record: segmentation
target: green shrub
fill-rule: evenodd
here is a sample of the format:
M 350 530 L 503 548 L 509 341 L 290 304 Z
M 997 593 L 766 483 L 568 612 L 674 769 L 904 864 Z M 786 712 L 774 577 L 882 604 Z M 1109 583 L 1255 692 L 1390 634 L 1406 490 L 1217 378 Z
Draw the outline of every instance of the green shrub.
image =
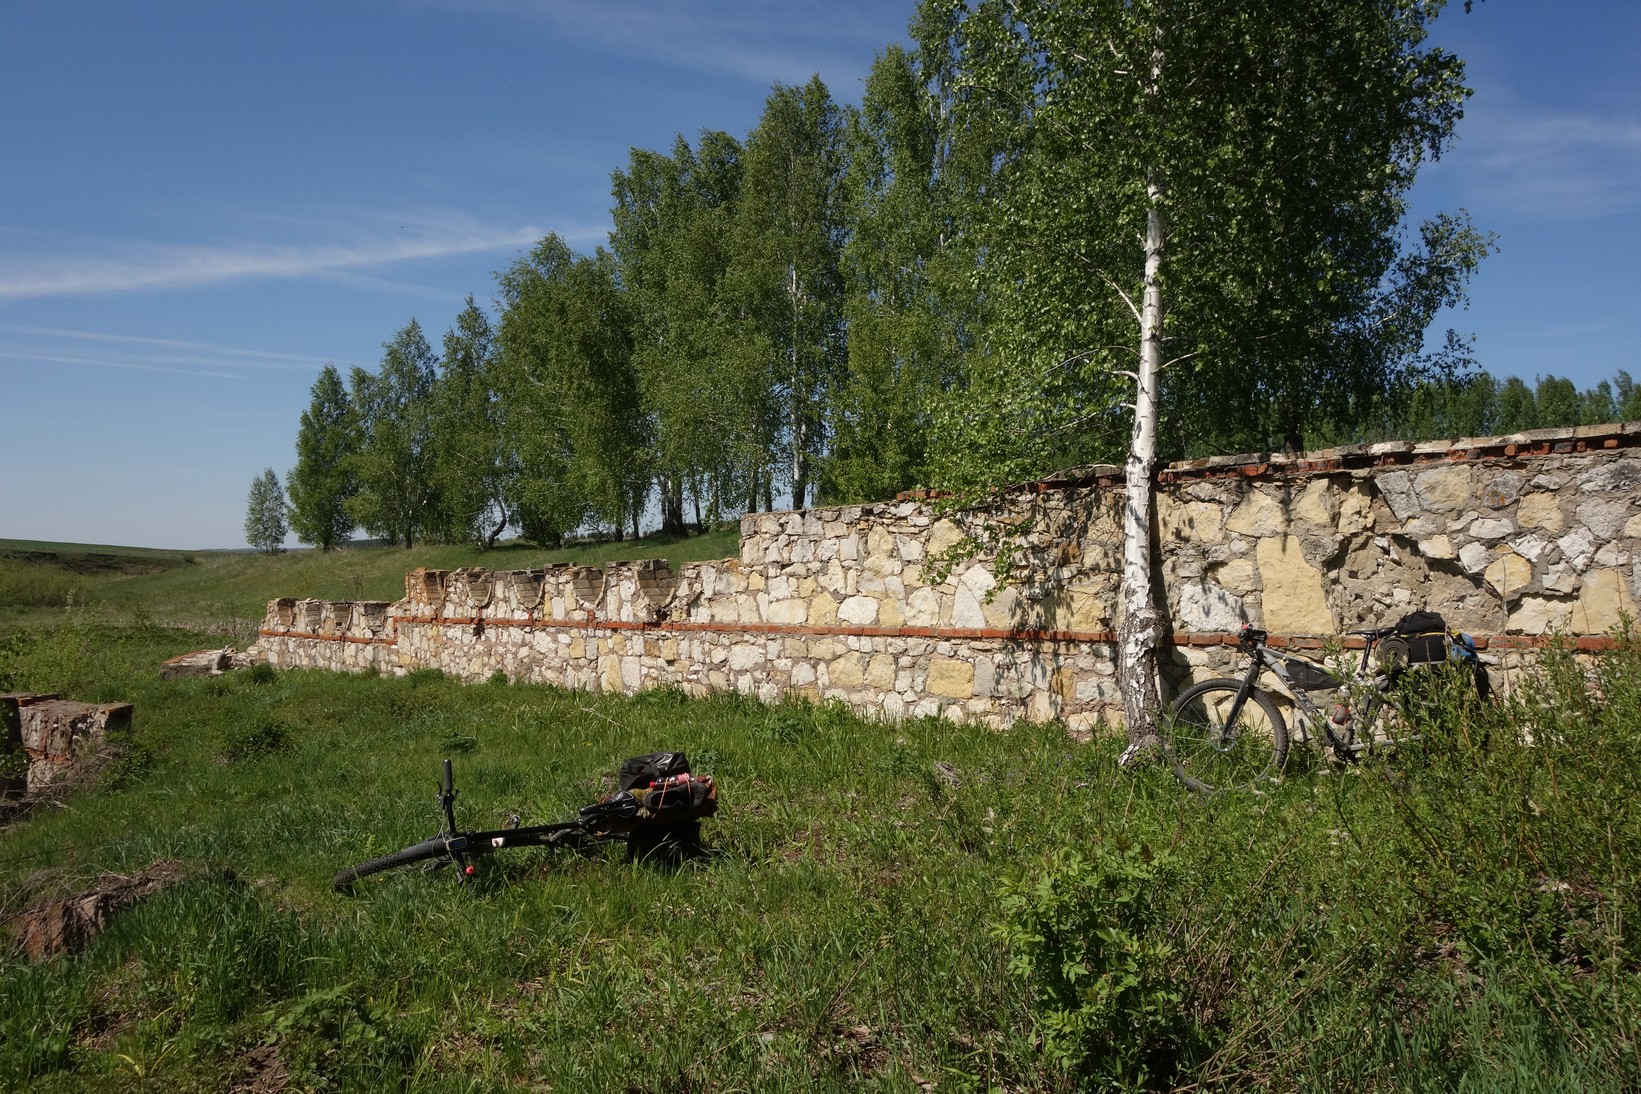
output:
M 1118 850 L 1097 845 L 1088 859 L 1075 850 L 1058 851 L 1033 872 L 1005 883 L 1000 896 L 1001 917 L 993 934 L 1009 948 L 1011 970 L 1031 981 L 1046 1052 L 1072 1072 L 1120 1088 L 1142 1087 L 1170 1080 L 1192 1035 L 1183 993 L 1174 981 L 1175 949 L 1166 936 L 1171 894 L 1178 880 L 1173 858 L 1142 845 Z
M 237 761 L 254 760 L 285 752 L 291 747 L 294 735 L 291 727 L 285 720 L 275 717 L 256 717 L 249 720 L 235 722 L 224 729 L 222 753 L 227 759 Z

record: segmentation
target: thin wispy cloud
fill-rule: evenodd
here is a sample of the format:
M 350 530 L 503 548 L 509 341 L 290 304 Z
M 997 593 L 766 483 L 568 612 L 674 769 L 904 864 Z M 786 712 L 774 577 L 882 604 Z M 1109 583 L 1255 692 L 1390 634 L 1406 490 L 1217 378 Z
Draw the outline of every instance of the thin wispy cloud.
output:
M 179 340 L 57 328 L 7 324 L 0 324 L 0 331 L 70 340 L 197 351 L 215 356 L 225 356 L 270 362 L 287 362 L 294 365 L 323 364 L 328 359 L 313 356 Z
M 810 2 L 770 2 L 766 0 L 641 0 L 614 5 L 598 0 L 423 0 L 432 6 L 456 8 L 469 13 L 476 8 L 543 25 L 568 40 L 605 51 L 654 60 L 694 71 L 740 77 L 763 84 L 801 82 L 818 70 L 830 83 L 863 77 L 873 55 L 887 44 L 861 29 L 862 21 L 851 17 L 846 4 Z M 852 99 L 852 87 L 833 86 L 833 94 Z
M 516 248 L 535 241 L 540 235 L 535 227 L 514 229 L 460 226 L 455 230 L 430 230 L 427 226 L 409 221 L 400 232 L 357 243 L 257 243 L 216 245 L 112 244 L 104 255 L 8 255 L 0 273 L 0 301 L 81 295 L 186 289 L 246 279 L 309 279 L 407 262 Z
M 1565 113 L 1537 113 L 1499 108 L 1467 117 L 1455 153 L 1441 164 L 1450 178 L 1463 178 L 1478 200 L 1491 203 L 1510 213 L 1542 221 L 1559 221 L 1594 218 L 1641 207 L 1641 124 L 1631 118 Z
M 0 350 L 0 359 L 27 361 L 40 364 L 102 367 L 229 379 L 240 379 L 240 374 L 209 368 L 192 368 L 141 361 L 101 357 L 88 357 L 29 351 Z

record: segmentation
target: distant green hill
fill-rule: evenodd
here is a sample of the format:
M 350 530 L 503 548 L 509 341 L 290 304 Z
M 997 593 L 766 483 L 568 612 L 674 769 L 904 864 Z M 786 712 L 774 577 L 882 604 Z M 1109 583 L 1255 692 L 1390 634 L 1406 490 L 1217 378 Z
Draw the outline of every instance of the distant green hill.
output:
M 739 551 L 738 528 L 729 526 L 703 534 L 684 537 L 658 535 L 638 540 L 588 542 L 553 552 L 512 542 L 487 551 L 471 546 L 351 546 L 326 553 L 304 549 L 272 555 L 243 551 L 182 551 L 0 539 L 0 625 L 23 623 L 71 605 L 193 629 L 239 631 L 261 619 L 268 600 L 281 596 L 382 600 L 401 598 L 405 573 L 418 567 L 445 569 L 476 567 L 503 570 L 535 568 L 552 563 L 598 564 L 612 560 L 660 557 L 679 562 L 731 557 Z

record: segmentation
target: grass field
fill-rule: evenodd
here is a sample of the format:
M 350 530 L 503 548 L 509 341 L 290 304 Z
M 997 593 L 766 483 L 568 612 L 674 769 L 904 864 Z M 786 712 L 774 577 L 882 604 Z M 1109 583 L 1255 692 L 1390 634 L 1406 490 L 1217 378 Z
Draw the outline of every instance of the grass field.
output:
M 431 672 L 398 679 L 257 671 L 163 683 L 157 662 L 211 641 L 190 598 L 232 606 L 289 591 L 311 556 L 170 563 L 149 573 L 82 573 L 74 607 L 9 603 L 0 626 L 0 685 L 136 703 L 136 720 L 93 786 L 0 829 L 0 889 L 5 917 L 113 874 L 177 860 L 188 880 L 119 914 L 83 951 L 34 964 L 13 953 L 0 968 L 0 1090 L 1060 1091 L 1121 1089 L 1630 1090 L 1641 1084 L 1635 1015 L 1640 1014 L 1641 650 L 1630 647 L 1603 660 L 1593 681 L 1570 659 L 1552 659 L 1511 706 L 1451 713 L 1438 739 L 1381 763 L 1297 771 L 1265 793 L 1196 798 L 1160 769 L 1118 772 L 1115 741 L 1074 744 L 1056 724 L 990 731 L 925 720 L 885 726 L 834 708 L 652 693 L 626 699 L 499 683 L 464 687 Z M 433 834 L 438 761 L 454 759 L 460 820 L 474 827 L 565 819 L 608 787 L 623 756 L 679 748 L 721 783 L 721 814 L 703 824 L 707 854 L 679 865 L 628 862 L 622 852 L 515 851 L 483 861 L 471 895 L 444 873 L 390 872 L 346 897 L 329 891 L 333 871 Z M 389 566 L 360 551 L 323 579 Z
M 473 566 L 499 570 L 536 568 L 551 562 L 596 564 L 612 560 L 663 557 L 679 563 L 737 556 L 739 549 L 738 528 L 732 525 L 699 535 L 676 537 L 658 535 L 639 540 L 593 542 L 553 552 L 509 542 L 488 551 L 469 546 L 421 546 L 411 549 L 356 545 L 327 553 L 305 550 L 271 555 L 252 552 L 189 552 L 0 540 L 0 625 L 37 621 L 71 602 L 112 618 L 161 619 L 213 634 L 235 635 L 247 642 L 271 598 L 283 596 L 392 601 L 404 596 L 404 574 L 416 568 L 450 569 Z

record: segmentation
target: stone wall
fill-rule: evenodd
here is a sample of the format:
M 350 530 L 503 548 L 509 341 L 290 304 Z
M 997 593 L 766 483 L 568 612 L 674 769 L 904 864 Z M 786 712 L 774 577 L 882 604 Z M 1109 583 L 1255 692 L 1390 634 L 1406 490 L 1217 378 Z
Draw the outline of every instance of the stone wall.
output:
M 495 674 L 601 692 L 672 686 L 695 692 L 736 689 L 772 701 L 786 694 L 841 700 L 862 712 L 894 718 L 935 714 L 993 724 L 1060 717 L 1078 732 L 1118 715 L 1113 632 L 1120 602 L 1121 471 L 1103 467 L 1015 491 L 991 513 L 949 514 L 921 499 L 744 517 L 739 558 L 674 567 L 660 561 L 516 571 L 416 571 L 407 577 L 405 598 L 392 604 L 282 599 L 271 603 L 254 653 L 276 666 L 403 672 L 424 665 L 475 681 Z M 1167 667 L 1173 684 L 1230 667 L 1235 630 L 1248 620 L 1295 644 L 1317 644 L 1349 627 L 1382 625 L 1417 607 L 1435 610 L 1506 658 L 1564 633 L 1592 649 L 1634 609 L 1641 582 L 1641 423 L 1461 441 L 1345 448 L 1293 457 L 1238 456 L 1171 465 L 1158 476 L 1159 575 L 1173 632 Z M 1011 565 L 999 579 L 993 549 L 964 552 L 963 540 L 1006 525 Z
M 0 770 L 0 796 L 11 797 L 37 792 L 63 776 L 72 766 L 97 746 L 109 732 L 129 728 L 133 708 L 127 703 L 92 704 L 60 699 L 56 694 L 0 693 L 0 757 L 5 757 L 4 770 Z

